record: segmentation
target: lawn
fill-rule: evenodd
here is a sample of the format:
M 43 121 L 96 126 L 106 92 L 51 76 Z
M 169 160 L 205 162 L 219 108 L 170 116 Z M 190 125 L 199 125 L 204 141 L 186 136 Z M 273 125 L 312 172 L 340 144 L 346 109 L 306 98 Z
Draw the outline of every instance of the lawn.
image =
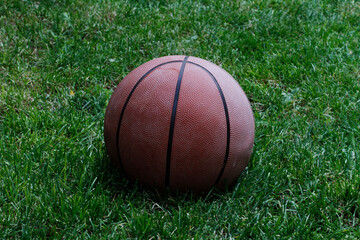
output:
M 360 39 L 360 1 L 310 0 L 185 1 L 45 0 L 36 1 L 0 0 L 0 239 L 19 238 L 26 239 L 123 238 L 166 239 L 355 239 L 360 238 Z M 163 195 L 129 182 L 121 177 L 111 166 L 105 150 L 103 131 L 104 114 L 111 94 L 121 79 L 137 66 L 156 57 L 178 54 L 200 57 L 220 65 L 238 81 L 248 96 L 254 112 L 256 127 L 254 151 L 249 165 L 232 190 L 200 197 L 190 194 Z

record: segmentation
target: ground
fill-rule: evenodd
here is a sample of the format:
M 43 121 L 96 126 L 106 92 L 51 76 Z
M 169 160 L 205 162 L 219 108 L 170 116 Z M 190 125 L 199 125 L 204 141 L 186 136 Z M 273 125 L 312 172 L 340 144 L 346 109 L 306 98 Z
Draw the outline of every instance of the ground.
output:
M 359 153 L 360 127 L 360 5 L 359 1 L 313 0 L 180 1 L 44 0 L 40 1 L 0 0 L 0 239 L 19 238 L 76 238 L 213 239 L 249 238 L 256 239 L 360 239 L 359 221 L 360 181 Z M 254 151 L 249 166 L 231 191 L 198 197 L 191 194 L 162 195 L 125 180 L 110 166 L 103 139 L 103 123 L 106 106 L 114 88 L 135 67 L 156 57 L 176 54 L 197 56 L 216 63 L 233 75 L 247 94 L 254 112 L 256 127 Z

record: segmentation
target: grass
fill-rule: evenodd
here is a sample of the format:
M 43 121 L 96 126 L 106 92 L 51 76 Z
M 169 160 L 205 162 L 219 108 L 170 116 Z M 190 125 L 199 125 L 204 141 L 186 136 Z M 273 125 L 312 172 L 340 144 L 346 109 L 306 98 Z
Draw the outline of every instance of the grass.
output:
M 46 0 L 36 1 L 0 0 L 0 239 L 75 238 L 214 239 L 230 238 L 275 239 L 360 239 L 359 221 L 360 181 L 360 120 L 360 1 L 311 0 L 184 1 Z M 108 100 L 119 81 L 137 66 L 156 57 L 177 54 L 191 55 L 204 58 L 220 65 L 237 79 L 249 97 L 256 118 L 256 134 L 254 151 L 250 164 L 232 191 L 200 198 L 186 193 L 170 197 L 161 195 L 124 180 L 110 167 L 103 140 L 103 119 Z

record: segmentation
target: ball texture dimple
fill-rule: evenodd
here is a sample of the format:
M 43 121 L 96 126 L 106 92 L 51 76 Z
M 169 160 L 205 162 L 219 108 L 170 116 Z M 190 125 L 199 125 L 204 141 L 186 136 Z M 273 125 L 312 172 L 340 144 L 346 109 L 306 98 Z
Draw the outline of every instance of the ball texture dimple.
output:
M 143 184 L 160 190 L 175 189 L 184 191 L 189 190 L 196 192 L 206 192 L 214 188 L 223 189 L 233 184 L 248 164 L 253 149 L 255 127 L 253 115 L 250 104 L 244 92 L 234 78 L 220 67 L 208 61 L 196 57 L 174 56 L 168 56 L 149 61 L 135 69 L 122 80 L 115 90 L 110 100 L 105 114 L 104 135 L 107 151 L 113 164 L 123 171 L 124 175 L 131 180 L 136 180 Z

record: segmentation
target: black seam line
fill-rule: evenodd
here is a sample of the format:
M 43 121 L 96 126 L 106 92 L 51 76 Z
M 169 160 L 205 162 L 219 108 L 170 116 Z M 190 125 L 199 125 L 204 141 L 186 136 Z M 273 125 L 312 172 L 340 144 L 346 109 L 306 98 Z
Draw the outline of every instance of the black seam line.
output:
M 176 115 L 177 108 L 181 84 L 185 67 L 187 60 L 190 56 L 186 56 L 183 61 L 179 74 L 175 91 L 174 101 L 172 110 L 170 127 L 169 132 L 167 153 L 166 164 L 165 185 L 167 189 L 169 187 L 170 173 L 171 155 L 173 138 Z
M 214 82 L 218 90 L 222 100 L 224 108 L 226 118 L 227 132 L 227 139 L 225 155 L 223 165 L 217 178 L 214 185 L 215 186 L 218 184 L 225 169 L 228 160 L 230 141 L 230 123 L 228 109 L 226 101 L 222 90 L 218 82 L 214 76 L 209 70 L 202 66 L 196 63 L 189 61 L 188 62 L 188 63 L 193 64 L 201 68 L 207 72 L 210 75 Z
M 183 62 L 182 60 L 173 60 L 175 61 L 170 61 L 162 63 L 152 68 L 143 75 L 134 86 L 128 96 L 126 100 L 122 109 L 118 124 L 117 131 L 116 139 L 117 153 L 118 161 L 122 171 L 124 175 L 126 175 L 120 158 L 119 139 L 120 128 L 123 117 L 126 107 L 129 102 L 132 95 L 137 87 L 143 80 L 148 75 L 157 68 L 158 68 L 164 65 L 172 63 Z

